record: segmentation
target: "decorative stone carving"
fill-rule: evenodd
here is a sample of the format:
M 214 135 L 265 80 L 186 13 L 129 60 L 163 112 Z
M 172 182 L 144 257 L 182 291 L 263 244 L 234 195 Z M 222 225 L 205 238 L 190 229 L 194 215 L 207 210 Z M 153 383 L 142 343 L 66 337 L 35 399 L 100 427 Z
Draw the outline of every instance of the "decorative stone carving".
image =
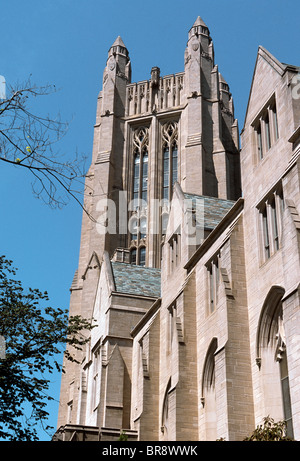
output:
M 195 41 L 192 45 L 192 47 L 193 51 L 197 51 L 199 48 L 199 42 L 197 42 Z
M 280 362 L 282 359 L 286 349 L 286 343 L 284 327 L 282 317 L 278 317 L 278 330 L 276 336 L 277 343 L 276 347 L 275 358 L 276 356 L 276 361 Z
M 157 86 L 159 84 L 160 72 L 160 68 L 158 67 L 153 67 L 151 70 L 151 82 L 152 86 Z
M 172 145 L 173 141 L 177 140 L 178 134 L 178 125 L 176 121 L 169 121 L 163 125 L 162 130 L 163 144 L 168 145 Z
M 140 152 L 142 152 L 143 148 L 148 145 L 149 137 L 149 131 L 147 127 L 140 127 L 134 131 L 133 136 L 133 143 L 136 149 Z

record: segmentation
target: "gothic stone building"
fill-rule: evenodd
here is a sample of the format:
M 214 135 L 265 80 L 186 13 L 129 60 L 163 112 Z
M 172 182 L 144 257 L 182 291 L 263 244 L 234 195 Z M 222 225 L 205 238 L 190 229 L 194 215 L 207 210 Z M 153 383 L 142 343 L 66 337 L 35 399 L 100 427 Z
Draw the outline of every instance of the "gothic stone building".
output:
M 300 69 L 280 62 L 263 48 L 259 47 L 240 145 L 238 126 L 229 87 L 214 61 L 214 49 L 209 29 L 199 16 L 188 33 L 183 72 L 162 77 L 158 67 L 152 68 L 149 80 L 132 83 L 129 53 L 119 36 L 109 50 L 97 107 L 92 160 L 86 179 L 86 196 L 84 205 L 89 214 L 83 214 L 79 264 L 71 288 L 70 315 L 80 314 L 95 324 L 87 348 L 78 355 L 80 364 L 65 362 L 66 373 L 62 377 L 57 438 L 64 440 L 117 440 L 123 430 L 130 440 L 171 441 L 242 440 L 268 415 L 277 420 L 287 420 L 288 434 L 300 440 L 300 310 L 299 306 L 300 172 L 300 107 L 297 80 Z

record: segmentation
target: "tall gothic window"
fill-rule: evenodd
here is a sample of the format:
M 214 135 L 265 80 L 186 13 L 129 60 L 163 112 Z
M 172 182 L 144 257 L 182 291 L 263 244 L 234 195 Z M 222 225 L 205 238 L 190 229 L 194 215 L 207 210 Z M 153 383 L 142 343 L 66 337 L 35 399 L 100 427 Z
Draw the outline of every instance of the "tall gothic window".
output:
M 140 186 L 139 187 L 140 181 L 140 153 L 138 152 L 136 152 L 134 156 L 134 179 L 133 192 L 133 196 L 134 200 L 138 200 L 139 196 Z
M 147 196 L 148 176 L 148 152 L 146 149 L 143 154 L 142 169 L 142 179 L 141 196 L 142 200 L 146 202 L 147 200 Z
M 133 138 L 134 152 L 133 151 L 134 159 L 133 189 L 133 198 L 135 201 L 136 206 L 141 206 L 140 201 L 141 199 L 147 202 L 148 180 L 148 155 L 149 139 L 148 128 L 142 127 L 135 130 Z
M 219 263 L 220 255 L 218 254 L 207 265 L 208 277 L 208 289 L 209 293 L 208 300 L 209 298 L 208 314 L 209 314 L 215 311 L 217 306 L 218 299 L 219 277 Z
M 167 147 L 165 147 L 163 153 L 163 167 L 164 171 L 163 176 L 163 199 L 169 200 L 169 148 Z
M 92 410 L 94 410 L 97 406 L 99 402 L 99 394 L 100 378 L 101 366 L 100 353 L 100 349 L 99 346 L 95 352 L 94 350 L 93 359 L 93 372 L 92 393 Z
M 148 189 L 148 162 L 149 140 L 149 132 L 147 127 L 140 127 L 135 130 L 133 134 L 133 178 L 132 189 L 133 207 L 131 208 L 132 214 L 130 218 L 130 239 L 131 255 L 130 260 L 132 264 L 145 265 L 146 261 L 146 252 L 145 241 L 147 234 L 147 211 Z
M 276 105 L 275 96 L 273 96 L 266 106 L 263 109 L 255 120 L 252 125 L 254 129 L 256 136 L 256 146 L 259 160 L 262 160 L 264 156 L 278 139 L 279 138 L 278 121 Z
M 262 263 L 269 259 L 274 253 L 280 249 L 280 243 L 282 232 L 282 223 L 284 207 L 283 193 L 281 183 L 275 189 L 271 190 L 258 206 L 260 221 L 260 228 L 262 248 L 263 248 L 262 255 Z
M 202 397 L 201 399 L 204 410 L 205 423 L 206 439 L 209 440 L 217 440 L 217 406 L 216 402 L 215 379 L 215 353 L 217 349 L 218 343 L 216 338 L 213 338 L 208 349 L 205 360 L 204 365 L 202 379 Z
M 162 135 L 163 141 L 162 145 L 163 153 L 163 188 L 162 195 L 164 200 L 171 200 L 173 187 L 178 178 L 178 127 L 177 122 L 173 121 L 164 124 L 162 128 Z
M 162 422 L 161 429 L 163 433 L 163 440 L 168 440 L 168 438 L 169 434 L 168 434 L 170 418 L 169 416 L 170 410 L 170 396 L 171 382 L 171 378 L 170 378 L 166 389 L 163 402 L 162 415 Z
M 257 356 L 256 361 L 261 375 L 261 393 L 265 408 L 265 414 L 270 414 L 276 419 L 285 419 L 287 426 L 287 435 L 293 439 L 293 426 L 291 406 L 288 366 L 288 353 L 286 343 L 284 324 L 284 312 L 282 300 L 285 291 L 282 287 L 275 285 L 270 290 L 266 298 L 262 308 L 257 329 L 256 350 Z

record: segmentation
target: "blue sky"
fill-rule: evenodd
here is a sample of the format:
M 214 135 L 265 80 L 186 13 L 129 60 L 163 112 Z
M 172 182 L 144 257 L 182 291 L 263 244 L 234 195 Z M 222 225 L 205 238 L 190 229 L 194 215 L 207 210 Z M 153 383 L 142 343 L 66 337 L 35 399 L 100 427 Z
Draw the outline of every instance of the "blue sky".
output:
M 59 111 L 63 119 L 71 122 L 68 133 L 60 145 L 60 150 L 71 157 L 77 149 L 91 158 L 97 96 L 100 89 L 108 50 L 119 34 L 122 38 L 130 54 L 132 69 L 132 81 L 148 80 L 152 66 L 159 66 L 163 75 L 184 71 L 184 52 L 189 30 L 199 14 L 208 25 L 214 43 L 215 61 L 233 93 L 236 116 L 242 129 L 258 46 L 262 45 L 280 61 L 300 66 L 299 46 L 300 42 L 300 0 L 184 0 L 154 0 L 150 2 L 115 0 L 106 1 L 102 0 L 12 0 L 8 1 L 1 0 L 1 13 L 0 72 L 9 84 L 25 82 L 31 74 L 31 80 L 39 85 L 55 84 L 60 90 L 57 94 L 42 98 L 37 103 L 37 109 L 55 116 Z M 60 210 L 52 210 L 31 195 L 31 177 L 16 167 L 0 164 L 0 210 L 1 214 L 0 237 L 0 253 L 12 259 L 19 270 L 19 277 L 25 285 L 48 291 L 52 306 L 69 307 L 69 289 L 78 260 L 82 210 L 75 202 Z M 51 389 L 52 395 L 59 400 L 60 375 L 54 375 Z M 48 407 L 51 414 L 48 422 L 56 427 L 58 402 Z M 47 436 L 41 432 L 41 440 L 48 440 Z

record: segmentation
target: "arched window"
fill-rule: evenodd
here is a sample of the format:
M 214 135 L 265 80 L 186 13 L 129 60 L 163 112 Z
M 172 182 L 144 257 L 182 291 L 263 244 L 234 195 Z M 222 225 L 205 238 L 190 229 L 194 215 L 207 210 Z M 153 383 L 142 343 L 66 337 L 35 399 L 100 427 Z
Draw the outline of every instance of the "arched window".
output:
M 287 435 L 293 438 L 293 428 L 291 407 L 289 383 L 287 354 L 284 327 L 284 316 L 282 302 L 282 298 L 285 292 L 283 288 L 278 286 L 273 286 L 270 290 L 263 305 L 258 325 L 256 346 L 257 360 L 261 376 L 261 383 L 265 416 L 266 414 L 278 420 L 285 419 L 287 426 Z
M 206 440 L 211 441 L 215 441 L 217 438 L 217 428 L 216 405 L 215 378 L 215 359 L 214 355 L 217 349 L 217 339 L 213 338 L 208 349 L 204 363 L 202 378 L 202 401 L 204 409 L 205 419 Z
M 162 198 L 165 200 L 171 200 L 172 196 L 173 187 L 175 183 L 178 179 L 178 127 L 177 122 L 171 121 L 164 124 L 162 128 L 162 135 L 163 143 L 162 141 L 163 161 L 163 171 Z
M 149 131 L 147 127 L 140 127 L 135 130 L 133 134 L 133 180 L 132 189 L 133 207 L 131 208 L 132 214 L 129 221 L 130 226 L 129 227 L 129 245 L 136 245 L 135 255 L 132 256 L 131 261 L 133 264 L 133 259 L 135 264 L 144 265 L 146 258 L 145 248 L 141 250 L 139 247 L 146 244 L 145 240 L 147 235 L 147 216 L 148 184 L 148 162 L 149 140 Z
M 145 266 L 146 262 L 146 247 L 144 246 L 142 246 L 137 248 L 135 247 L 130 250 L 130 263 L 136 265 Z
M 162 415 L 162 423 L 161 428 L 163 433 L 163 437 L 167 442 L 168 438 L 169 420 L 169 392 L 171 388 L 171 378 L 170 378 L 168 383 L 166 389 L 163 402 Z
M 135 130 L 133 136 L 133 153 L 134 157 L 133 188 L 133 198 L 136 202 L 136 206 L 142 207 L 144 204 L 139 203 L 141 199 L 147 202 L 148 176 L 148 160 L 149 138 L 149 133 L 147 127 L 142 127 Z

